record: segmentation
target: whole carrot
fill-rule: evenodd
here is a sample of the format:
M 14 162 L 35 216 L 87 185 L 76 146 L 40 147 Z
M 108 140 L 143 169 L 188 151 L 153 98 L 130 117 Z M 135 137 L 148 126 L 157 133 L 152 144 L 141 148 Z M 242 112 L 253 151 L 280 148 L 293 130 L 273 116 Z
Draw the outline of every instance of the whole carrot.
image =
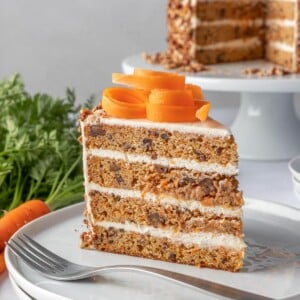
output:
M 31 200 L 24 203 L 12 210 L 6 213 L 0 220 L 0 252 L 4 251 L 5 244 L 14 233 L 20 228 L 27 223 L 51 211 L 48 206 L 43 201 L 39 200 Z
M 0 273 L 4 272 L 6 268 L 6 266 L 4 258 L 4 251 L 0 252 Z

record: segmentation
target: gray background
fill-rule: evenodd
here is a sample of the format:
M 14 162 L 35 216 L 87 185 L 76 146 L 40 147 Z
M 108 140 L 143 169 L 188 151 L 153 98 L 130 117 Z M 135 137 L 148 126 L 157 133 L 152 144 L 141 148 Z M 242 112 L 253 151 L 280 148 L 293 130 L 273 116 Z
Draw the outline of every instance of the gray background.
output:
M 166 49 L 166 35 L 165 12 L 166 0 L 24 0 L 0 0 L 0 79 L 17 72 L 21 73 L 30 91 L 35 92 L 40 91 L 47 92 L 59 96 L 63 95 L 66 87 L 74 87 L 80 103 L 91 94 L 96 94 L 99 99 L 102 88 L 110 84 L 111 73 L 121 71 L 121 60 L 127 56 L 145 51 L 157 51 Z M 239 95 L 231 93 L 206 93 L 207 98 L 212 101 L 214 107 L 223 106 L 237 106 L 239 102 Z M 296 106 L 300 112 L 300 105 Z

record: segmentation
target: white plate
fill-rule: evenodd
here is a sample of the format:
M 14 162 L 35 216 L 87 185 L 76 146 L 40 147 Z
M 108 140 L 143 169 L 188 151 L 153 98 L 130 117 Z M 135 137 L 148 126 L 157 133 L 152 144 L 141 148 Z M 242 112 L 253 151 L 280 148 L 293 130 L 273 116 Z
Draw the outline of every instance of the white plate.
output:
M 83 203 L 78 204 L 52 213 L 38 219 L 19 230 L 16 234 L 26 233 L 51 250 L 64 257 L 74 262 L 93 266 L 97 265 L 124 264 L 138 264 L 163 268 L 210 280 L 276 299 L 280 299 L 300 295 L 300 211 L 292 208 L 257 200 L 247 199 L 244 211 L 245 219 L 245 233 L 248 246 L 248 256 L 245 262 L 245 266 L 239 273 L 234 273 L 182 265 L 126 256 L 95 251 L 84 250 L 79 248 L 79 237 L 81 232 L 85 230 L 82 213 L 83 209 Z M 144 300 L 157 299 L 213 299 L 211 295 L 194 289 L 187 288 L 150 276 L 131 273 L 115 273 L 78 282 L 57 282 L 45 278 L 29 268 L 6 249 L 5 256 L 9 273 L 20 287 L 34 298 L 46 300 L 51 299 L 116 299 L 129 300 L 138 299 Z
M 18 286 L 16 282 L 10 274 L 9 277 L 9 278 L 14 291 L 15 291 L 15 292 L 20 300 L 31 300 L 34 299 L 23 290 Z

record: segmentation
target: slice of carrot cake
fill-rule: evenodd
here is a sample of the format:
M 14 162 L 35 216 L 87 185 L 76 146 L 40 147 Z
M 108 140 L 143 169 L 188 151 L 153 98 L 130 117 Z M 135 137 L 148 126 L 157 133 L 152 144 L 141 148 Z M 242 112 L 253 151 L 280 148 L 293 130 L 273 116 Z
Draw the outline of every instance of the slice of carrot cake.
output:
M 86 215 L 88 231 L 81 235 L 81 247 L 197 266 L 236 271 L 241 268 L 245 249 L 242 226 L 242 210 L 243 200 L 236 176 L 238 171 L 238 160 L 237 147 L 230 130 L 208 116 L 209 102 L 203 101 L 201 89 L 195 86 L 185 84 L 185 77 L 166 73 L 141 70 L 135 70 L 134 75 L 113 74 L 114 82 L 130 85 L 133 89 L 118 87 L 108 88 L 103 93 L 102 104 L 91 111 L 82 111 L 80 117 L 85 183 Z

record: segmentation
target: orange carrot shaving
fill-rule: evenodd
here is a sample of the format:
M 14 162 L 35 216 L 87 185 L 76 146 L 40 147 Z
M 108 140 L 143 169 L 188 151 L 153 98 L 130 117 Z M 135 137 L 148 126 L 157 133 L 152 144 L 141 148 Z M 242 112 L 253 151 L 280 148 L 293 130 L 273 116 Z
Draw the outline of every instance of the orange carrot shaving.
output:
M 47 205 L 43 201 L 39 200 L 31 200 L 22 204 L 16 208 L 6 213 L 0 220 L 0 252 L 4 250 L 5 244 L 14 233 L 20 228 L 27 223 L 38 217 L 39 217 L 51 211 L 50 210 Z
M 104 89 L 102 99 L 102 106 L 105 111 L 110 115 L 120 118 L 146 118 L 146 111 L 147 93 L 139 90 L 132 90 L 127 88 L 115 87 Z
M 124 84 L 137 89 L 151 90 L 154 89 L 184 89 L 185 83 L 185 77 L 176 74 L 166 73 L 161 72 L 161 74 L 149 74 L 145 75 L 135 75 L 137 74 L 130 75 L 126 75 L 118 73 L 112 73 L 112 82 L 118 84 Z M 141 70 L 136 72 L 139 74 L 145 74 Z
M 210 108 L 210 103 L 206 101 L 202 101 L 200 102 L 205 102 L 196 112 L 196 116 L 199 120 L 203 122 L 207 120 Z
M 156 89 L 151 91 L 147 105 L 147 119 L 157 122 L 188 122 L 195 121 L 196 119 L 195 113 L 198 107 L 196 106 L 194 101 L 190 92 L 182 90 L 183 91 L 173 90 L 160 90 Z
M 147 119 L 148 119 L 155 122 L 191 122 L 196 120 L 195 111 L 196 113 L 196 107 L 194 106 L 177 106 L 163 105 L 152 103 L 148 103 L 147 106 Z
M 183 90 L 171 90 L 153 89 L 150 94 L 149 97 L 149 102 L 164 105 L 177 105 L 188 106 L 192 106 L 194 105 L 194 101 L 192 96 L 190 92 Z
M 201 100 L 205 99 L 204 98 L 204 96 L 202 90 L 199 86 L 191 84 L 186 84 L 185 86 L 185 90 L 191 91 L 192 94 L 194 99 Z
M 4 251 L 0 252 L 0 273 L 4 272 L 6 270 L 6 266 L 4 258 Z
M 178 74 L 144 69 L 136 68 L 132 75 L 128 75 L 117 73 L 112 74 L 112 83 L 123 84 L 128 86 L 134 89 L 116 87 L 107 89 L 103 92 L 102 105 L 103 109 L 110 115 L 115 117 L 135 119 L 136 118 L 146 118 L 152 121 L 159 122 L 192 122 L 197 120 L 197 118 L 203 121 L 207 119 L 210 105 L 207 101 L 203 101 L 204 97 L 201 87 L 191 84 L 185 84 L 185 77 Z M 196 110 L 198 114 L 196 118 Z

